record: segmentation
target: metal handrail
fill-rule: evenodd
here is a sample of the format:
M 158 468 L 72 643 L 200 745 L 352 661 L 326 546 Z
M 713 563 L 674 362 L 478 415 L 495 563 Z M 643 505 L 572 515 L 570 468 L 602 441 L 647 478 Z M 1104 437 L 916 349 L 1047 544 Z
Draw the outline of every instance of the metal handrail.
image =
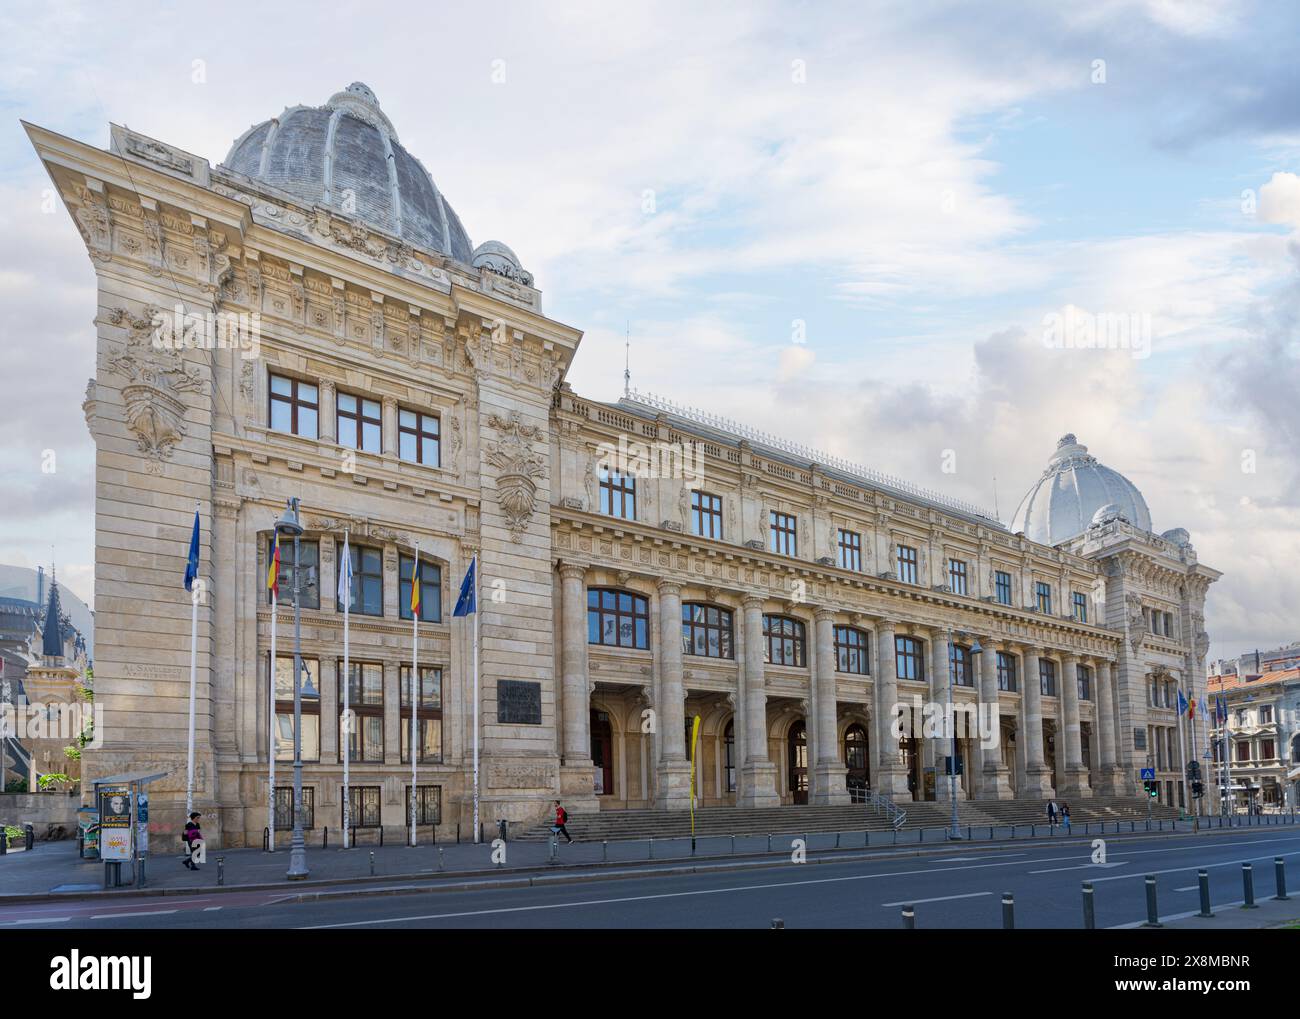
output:
M 890 800 L 868 789 L 867 794 L 869 803 L 874 807 L 878 815 L 883 814 L 889 818 L 892 829 L 898 831 L 906 821 L 907 814 L 905 810 L 899 807 Z

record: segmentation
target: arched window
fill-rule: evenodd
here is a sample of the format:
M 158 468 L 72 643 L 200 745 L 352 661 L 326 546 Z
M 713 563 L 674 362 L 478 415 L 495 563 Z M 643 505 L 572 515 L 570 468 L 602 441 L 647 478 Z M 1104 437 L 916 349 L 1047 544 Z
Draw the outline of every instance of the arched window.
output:
M 700 603 L 683 603 L 682 608 L 682 648 L 684 654 L 727 659 L 734 659 L 733 632 L 733 613 L 727 609 Z
M 867 734 L 863 726 L 855 723 L 847 729 L 844 737 L 845 759 L 846 766 L 850 772 L 866 772 L 868 765 L 868 739 Z
M 835 626 L 834 631 L 834 643 L 836 655 L 836 669 L 840 672 L 861 675 L 869 675 L 868 642 L 868 635 L 865 631 L 849 626 Z
M 775 615 L 763 615 L 763 632 L 765 640 L 765 661 L 770 664 L 804 667 L 806 659 L 805 650 L 805 625 L 800 621 L 790 617 Z
M 924 650 L 920 639 L 900 635 L 895 637 L 896 649 L 896 673 L 898 680 L 925 682 Z
M 631 592 L 612 589 L 593 588 L 588 590 L 588 640 L 590 644 L 629 648 L 648 649 L 648 613 L 647 598 Z

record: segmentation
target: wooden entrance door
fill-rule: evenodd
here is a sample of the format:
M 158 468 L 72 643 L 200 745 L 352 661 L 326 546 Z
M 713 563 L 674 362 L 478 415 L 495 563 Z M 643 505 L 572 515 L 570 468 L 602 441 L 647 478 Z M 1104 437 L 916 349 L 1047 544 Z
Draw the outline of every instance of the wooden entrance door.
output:
M 591 752 L 594 769 L 594 791 L 596 795 L 610 795 L 614 794 L 612 766 L 613 745 L 611 728 L 608 713 L 592 709 L 590 716 Z
M 794 804 L 807 804 L 809 783 L 807 760 L 807 740 L 805 723 L 801 719 L 791 726 L 788 737 L 789 787 Z

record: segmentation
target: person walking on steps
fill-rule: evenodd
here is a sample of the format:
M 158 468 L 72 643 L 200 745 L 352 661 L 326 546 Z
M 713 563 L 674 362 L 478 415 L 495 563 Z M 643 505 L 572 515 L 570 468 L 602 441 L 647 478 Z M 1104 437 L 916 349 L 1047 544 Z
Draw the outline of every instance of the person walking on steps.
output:
M 1057 807 L 1054 801 L 1049 799 L 1046 810 L 1049 823 L 1049 826 L 1053 826 L 1056 824 L 1057 816 Z
M 555 821 L 552 827 L 553 834 L 563 834 L 569 844 L 572 844 L 574 840 L 569 834 L 566 827 L 567 817 L 567 812 L 559 800 L 555 800 Z

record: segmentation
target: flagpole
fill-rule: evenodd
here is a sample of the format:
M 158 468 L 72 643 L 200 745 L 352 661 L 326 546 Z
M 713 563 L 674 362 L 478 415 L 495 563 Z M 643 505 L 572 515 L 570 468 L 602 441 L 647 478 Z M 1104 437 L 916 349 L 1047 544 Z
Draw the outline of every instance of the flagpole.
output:
M 410 737 L 410 749 L 412 772 L 410 799 L 410 847 L 416 847 L 416 812 L 418 752 L 417 733 L 418 706 L 420 687 L 418 669 L 418 628 L 420 605 L 418 600 L 417 587 L 420 583 L 419 572 L 419 545 L 417 540 L 415 547 L 415 556 L 412 569 L 413 638 L 412 653 L 412 671 L 409 687 L 412 710 Z
M 479 618 L 477 552 L 472 560 L 474 588 L 473 663 L 473 809 L 474 843 L 481 843 L 479 759 L 480 755 L 479 726 Z
M 197 591 L 191 591 L 192 611 L 192 625 L 189 680 L 188 735 L 186 813 L 186 823 L 193 810 L 195 740 L 197 632 L 198 612 L 198 603 L 202 587 Z M 198 523 L 199 505 L 196 501 L 196 524 Z
M 1190 812 L 1190 790 L 1187 780 L 1187 763 L 1185 733 L 1186 715 L 1186 709 L 1180 713 L 1178 720 L 1179 744 L 1179 752 L 1182 775 L 1181 780 L 1185 808 Z
M 1222 727 L 1224 764 L 1225 768 L 1225 781 L 1224 790 L 1227 803 L 1227 812 L 1230 817 L 1236 814 L 1235 803 L 1235 794 L 1232 789 L 1232 769 L 1231 765 L 1232 745 L 1229 721 L 1230 713 L 1226 697 L 1222 697 L 1223 721 Z
M 343 715 L 344 724 L 342 753 L 343 759 L 343 801 L 342 810 L 343 832 L 342 840 L 344 849 L 350 848 L 350 799 L 349 782 L 350 736 L 353 722 L 349 714 L 350 664 L 349 629 L 351 590 L 349 532 L 345 528 L 345 539 L 342 558 L 338 562 L 337 568 L 340 572 L 339 588 L 343 589 L 346 577 L 346 592 L 343 599 L 344 607 L 343 651 L 344 659 L 343 693 Z

